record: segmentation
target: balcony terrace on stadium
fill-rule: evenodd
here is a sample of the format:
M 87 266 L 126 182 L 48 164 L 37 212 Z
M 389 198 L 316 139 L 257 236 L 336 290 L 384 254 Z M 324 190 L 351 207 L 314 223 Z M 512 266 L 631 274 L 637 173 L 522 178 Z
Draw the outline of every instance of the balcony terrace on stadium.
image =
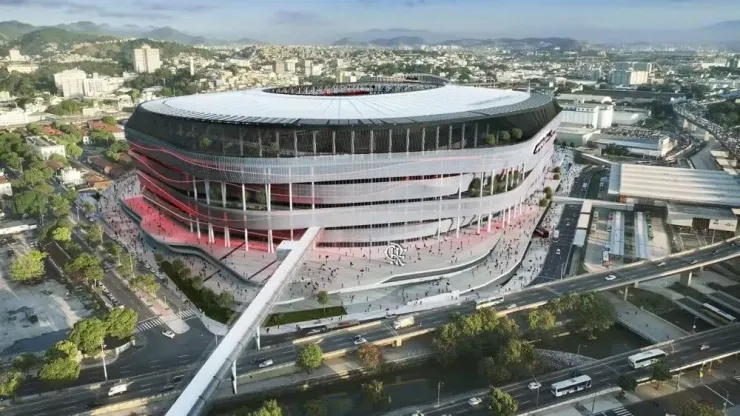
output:
M 511 212 L 540 188 L 551 162 L 559 111 L 551 96 L 519 92 L 408 80 L 399 82 L 378 81 L 344 84 L 326 88 L 307 86 L 268 88 L 161 99 L 140 104 L 124 128 L 138 169 L 142 192 L 147 202 L 199 235 L 207 233 L 208 244 L 215 242 L 215 233 L 222 233 L 227 247 L 233 238 L 246 238 L 248 243 L 261 241 L 270 253 L 280 240 L 292 239 L 311 226 L 323 227 L 320 244 L 333 246 L 385 244 L 390 241 L 408 241 L 452 232 L 458 235 L 461 227 L 490 223 L 495 218 L 511 218 Z

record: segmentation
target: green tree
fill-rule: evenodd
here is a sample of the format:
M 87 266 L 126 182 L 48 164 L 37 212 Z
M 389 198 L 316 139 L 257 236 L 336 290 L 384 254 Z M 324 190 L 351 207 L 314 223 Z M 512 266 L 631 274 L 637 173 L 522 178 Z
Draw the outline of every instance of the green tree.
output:
M 27 189 L 22 191 L 14 197 L 15 209 L 18 214 L 27 214 L 33 216 L 40 216 L 46 214 L 48 211 L 49 198 L 48 194 L 35 189 Z
M 282 416 L 283 414 L 282 410 L 278 404 L 276 400 L 269 400 L 264 402 L 262 406 L 257 411 L 249 413 L 249 416 Z
M 22 353 L 14 359 L 13 364 L 13 368 L 21 372 L 22 373 L 26 373 L 38 367 L 43 361 L 42 359 L 35 355 L 30 353 Z
M 544 188 L 544 192 L 547 199 L 551 199 L 553 194 L 553 192 L 552 188 L 548 186 Z
M 360 345 L 357 351 L 360 360 L 364 368 L 370 371 L 374 371 L 378 369 L 383 363 L 384 359 L 383 354 L 381 349 L 378 345 L 367 343 Z
M 498 131 L 497 136 L 497 140 L 499 141 L 503 141 L 508 142 L 511 138 L 511 136 L 509 132 L 505 130 L 500 130 L 502 131 Z
M 539 202 L 539 206 L 544 207 L 545 207 L 549 204 L 549 200 L 546 198 L 541 198 Z
M 480 190 L 481 184 L 481 180 L 478 178 L 473 178 L 470 184 L 469 185 L 468 192 L 474 196 L 478 197 Z
M 99 280 L 101 279 L 92 279 L 90 278 L 100 274 L 102 279 L 102 268 L 100 265 L 100 259 L 89 253 L 83 253 L 71 260 L 65 267 L 65 272 L 73 275 L 79 278 L 84 278 L 88 280 Z M 99 273 L 94 269 L 100 269 Z M 94 270 L 91 273 L 90 270 Z
M 302 347 L 298 354 L 297 361 L 297 366 L 307 372 L 310 372 L 320 367 L 323 361 L 323 353 L 320 346 L 317 344 L 311 343 Z
M 493 414 L 499 416 L 516 416 L 518 409 L 518 403 L 511 395 L 499 389 L 492 387 L 486 397 L 486 400 Z
M 154 294 L 159 288 L 159 284 L 155 278 L 152 274 L 144 274 L 134 277 L 130 282 L 131 287 L 134 291 L 145 292 L 143 293 Z
M 76 322 L 68 337 L 68 339 L 76 345 L 84 353 L 90 355 L 96 354 L 101 350 L 102 344 L 106 331 L 106 326 L 100 319 L 93 317 Z
M 121 255 L 123 251 L 122 247 L 117 243 L 115 242 L 108 242 L 105 246 L 108 253 L 116 262 L 116 264 L 120 264 L 121 260 Z
M 231 309 L 234 304 L 235 300 L 233 294 L 229 291 L 226 290 L 222 291 L 218 294 L 217 303 L 224 308 Z
M 205 150 L 209 148 L 212 143 L 212 140 L 207 137 L 202 137 L 199 142 L 199 146 L 200 150 Z
M 13 396 L 15 392 L 20 385 L 22 378 L 22 373 L 16 369 L 7 369 L 7 370 L 0 372 L 0 397 L 5 396 Z
M 684 403 L 681 410 L 679 414 L 681 416 L 723 416 L 724 412 L 718 407 L 711 403 L 702 403 L 692 400 L 691 400 Z
M 72 158 L 77 159 L 82 155 L 83 151 L 83 150 L 78 144 L 74 143 L 67 143 L 69 144 L 65 144 L 65 148 L 67 156 Z
M 76 361 L 81 361 L 81 355 L 79 350 L 77 346 L 72 342 L 68 340 L 63 340 L 58 342 L 46 352 L 44 360 L 46 361 L 50 361 L 58 359 L 70 359 Z
M 511 131 L 511 137 L 514 141 L 518 141 L 522 139 L 523 135 L 523 133 L 521 129 L 517 128 L 513 128 Z
M 103 235 L 104 231 L 102 226 L 98 223 L 94 223 L 88 228 L 87 233 L 87 241 L 91 244 L 99 243 L 102 242 Z
M 304 413 L 305 416 L 327 416 L 327 406 L 325 401 L 321 399 L 311 399 L 306 402 L 303 407 Z
M 54 217 L 59 218 L 66 216 L 70 213 L 71 209 L 70 202 L 61 195 L 52 195 L 49 200 L 51 212 Z
M 486 144 L 490 146 L 492 146 L 496 145 L 496 135 L 494 134 L 488 134 L 486 137 Z
M 24 255 L 17 257 L 10 265 L 10 276 L 14 281 L 25 282 L 36 280 L 45 276 L 45 267 L 44 260 L 48 254 L 36 250 L 32 250 Z
M 104 123 L 108 125 L 115 126 L 117 123 L 116 119 L 114 117 L 110 116 L 105 116 L 100 120 Z
M 368 405 L 372 407 L 384 406 L 390 404 L 391 400 L 390 396 L 384 391 L 384 385 L 382 381 L 376 380 L 372 380 L 361 385 L 361 390 L 364 402 Z
M 79 378 L 80 368 L 79 362 L 68 358 L 61 358 L 45 362 L 42 366 L 39 373 L 39 378 L 44 381 L 51 382 L 55 384 L 73 381 Z
M 57 227 L 52 230 L 52 239 L 56 241 L 61 242 L 70 241 L 72 235 L 71 230 L 65 227 Z
M 623 374 L 618 377 L 617 382 L 617 386 L 624 391 L 633 391 L 638 387 L 638 383 L 635 377 L 631 375 Z
M 92 214 L 96 212 L 96 208 L 95 205 L 88 201 L 85 201 L 83 204 L 83 208 L 86 215 L 88 215 Z
M 137 312 L 131 309 L 126 308 L 122 309 L 112 309 L 105 319 L 104 324 L 106 329 L 106 333 L 111 336 L 116 338 L 123 339 L 132 335 L 135 329 L 138 318 Z
M 662 359 L 652 365 L 652 379 L 659 385 L 671 378 L 670 369 L 667 363 L 664 359 Z
M 553 312 L 545 308 L 538 308 L 536 309 L 530 309 L 527 313 L 527 322 L 530 330 L 537 339 L 545 336 L 551 332 L 556 326 L 557 318 Z
M 325 315 L 325 310 L 326 306 L 329 302 L 329 296 L 328 292 L 324 291 L 321 291 L 316 294 L 316 299 L 318 303 L 322 306 L 323 310 L 323 315 Z

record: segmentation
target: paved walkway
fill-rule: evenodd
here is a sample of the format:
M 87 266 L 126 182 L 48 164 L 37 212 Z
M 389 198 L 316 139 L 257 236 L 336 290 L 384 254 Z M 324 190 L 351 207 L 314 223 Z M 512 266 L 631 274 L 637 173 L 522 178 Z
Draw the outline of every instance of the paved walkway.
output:
M 664 342 L 673 339 L 678 339 L 689 334 L 680 328 L 660 317 L 648 311 L 638 307 L 628 302 L 623 301 L 620 297 L 609 292 L 603 292 L 614 306 L 617 312 L 617 320 L 623 325 L 644 338 L 655 343 Z

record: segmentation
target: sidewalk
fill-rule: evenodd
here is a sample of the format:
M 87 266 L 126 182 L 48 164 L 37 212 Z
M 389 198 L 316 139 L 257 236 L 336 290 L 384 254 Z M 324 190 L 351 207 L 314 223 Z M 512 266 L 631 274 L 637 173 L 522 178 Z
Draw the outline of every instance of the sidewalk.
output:
M 654 343 L 658 343 L 673 339 L 674 340 L 688 335 L 688 333 L 680 328 L 660 317 L 652 313 L 623 300 L 610 292 L 603 292 L 609 301 L 614 305 L 617 312 L 617 320 L 621 323 L 648 340 Z

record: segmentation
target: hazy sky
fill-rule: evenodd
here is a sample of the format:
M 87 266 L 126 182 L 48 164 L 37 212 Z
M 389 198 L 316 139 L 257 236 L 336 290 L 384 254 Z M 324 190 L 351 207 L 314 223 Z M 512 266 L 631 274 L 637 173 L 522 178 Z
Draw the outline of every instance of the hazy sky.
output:
M 186 33 L 234 38 L 246 36 L 273 42 L 313 42 L 332 39 L 368 29 L 406 28 L 448 33 L 493 36 L 565 36 L 586 29 L 675 29 L 703 26 L 726 20 L 740 19 L 740 1 L 734 0 L 414 0 L 0 0 L 0 20 L 18 20 L 38 25 L 47 25 L 86 20 L 118 26 L 133 24 L 144 26 L 171 26 Z

